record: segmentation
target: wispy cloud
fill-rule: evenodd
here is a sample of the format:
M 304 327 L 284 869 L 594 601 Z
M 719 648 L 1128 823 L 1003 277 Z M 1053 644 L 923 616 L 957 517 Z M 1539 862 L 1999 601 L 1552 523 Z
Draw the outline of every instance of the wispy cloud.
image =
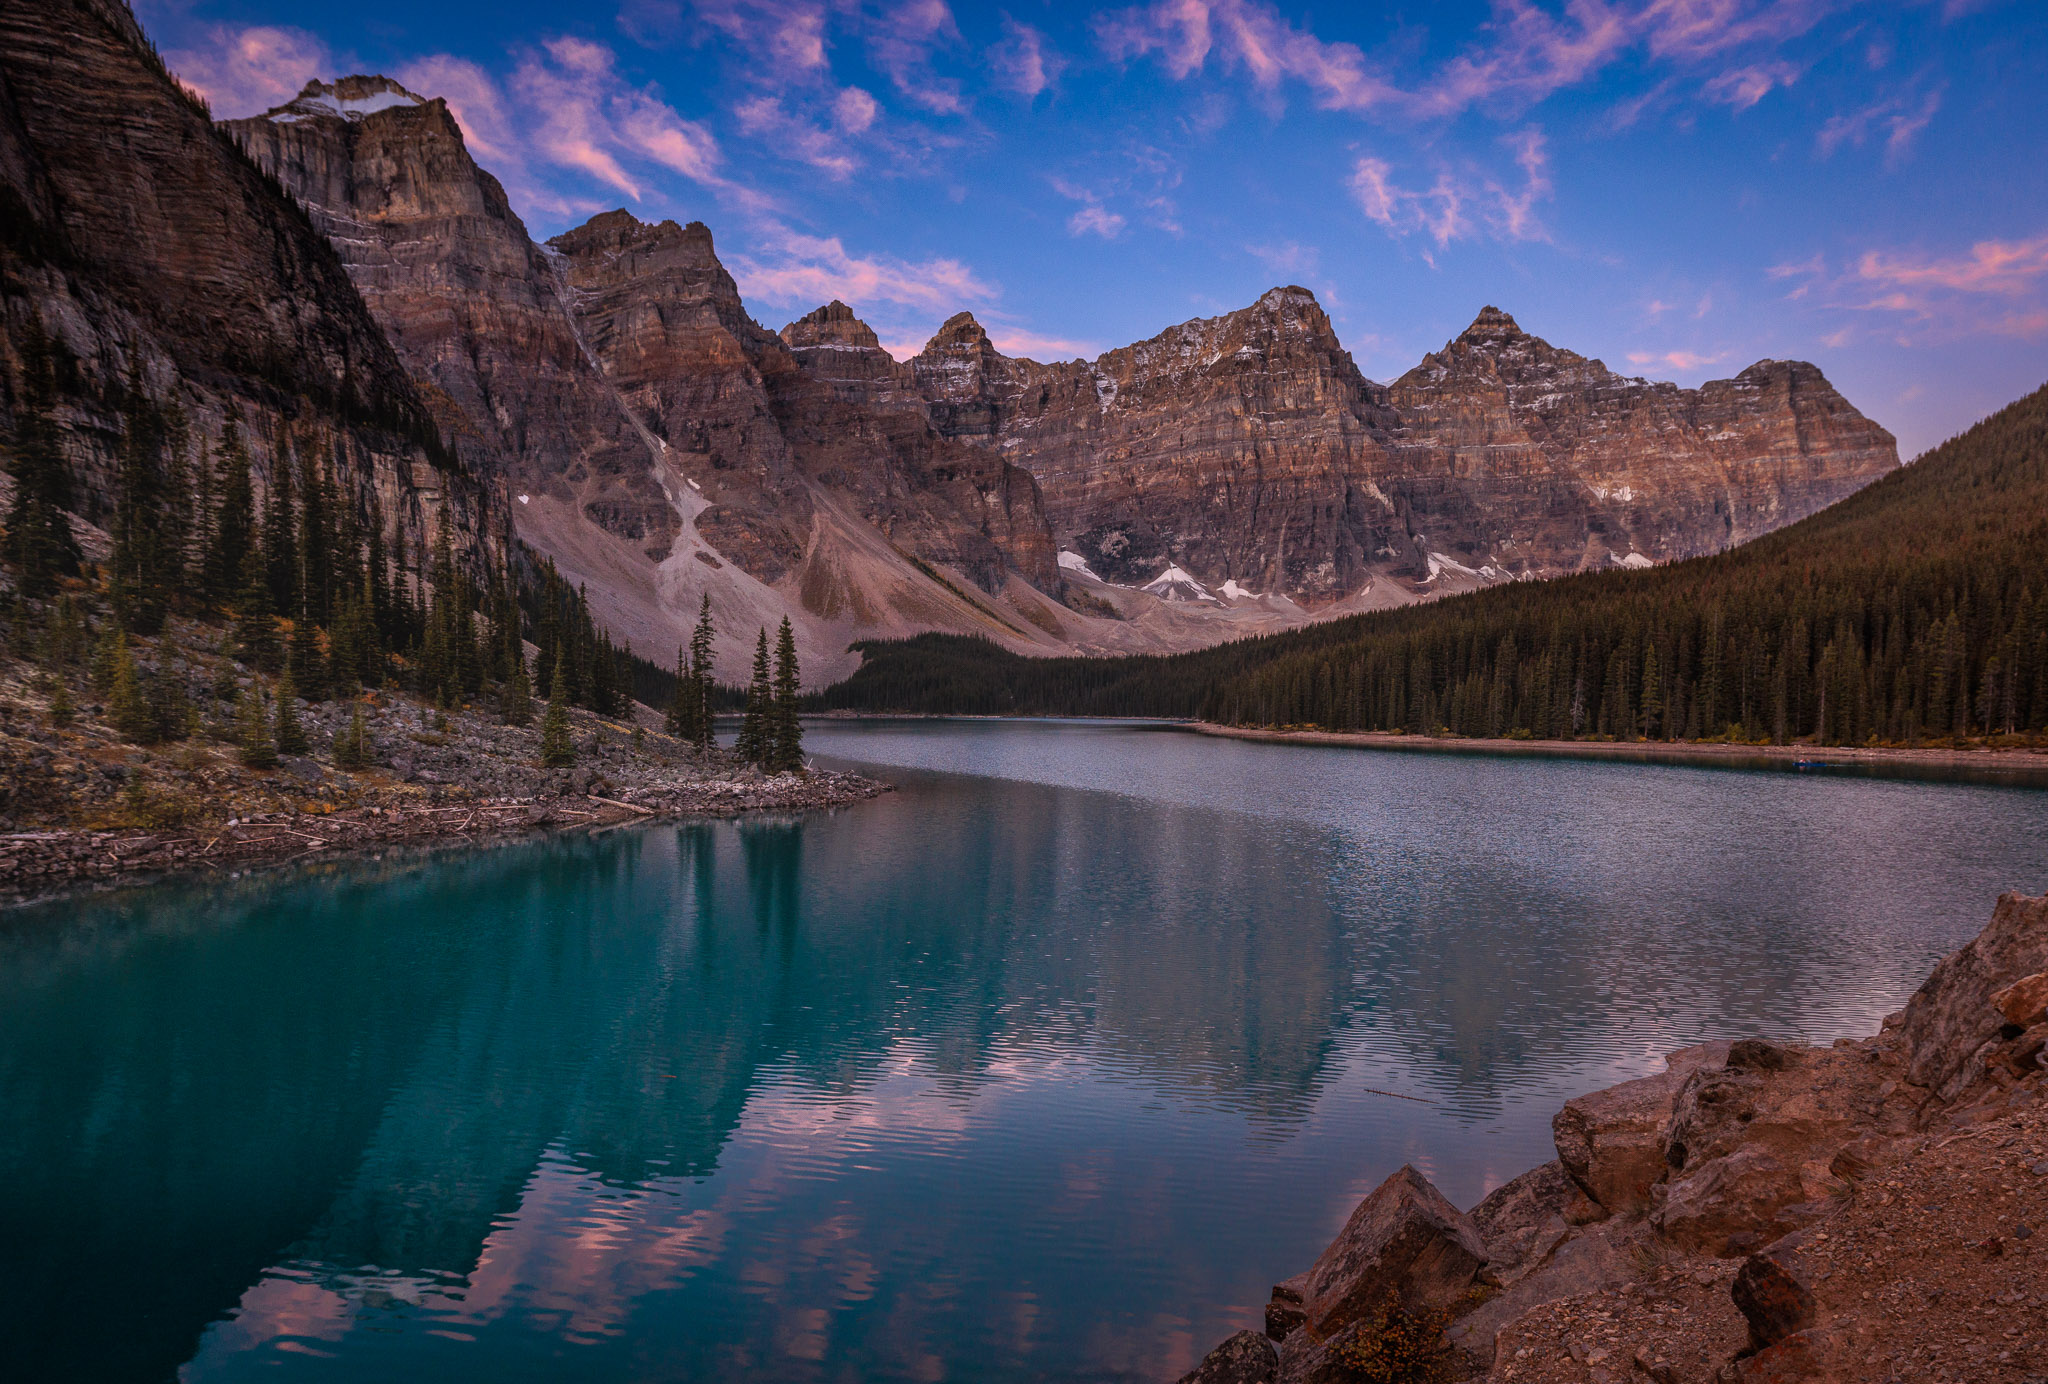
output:
M 1490 174 L 1441 165 L 1428 188 L 1403 186 L 1390 163 L 1374 155 L 1356 159 L 1349 182 L 1351 193 L 1368 218 L 1398 237 L 1425 232 L 1439 248 L 1484 230 L 1503 240 L 1541 240 L 1549 237 L 1536 215 L 1536 206 L 1553 193 L 1544 133 L 1533 128 L 1508 135 L 1501 143 L 1511 150 L 1521 179 L 1514 187 Z
M 2048 335 L 2048 232 L 2023 240 L 1982 240 L 1963 253 L 1935 254 L 1869 248 L 1837 272 L 1822 258 L 1775 266 L 1765 271 L 1771 278 L 1801 281 L 1790 298 L 1810 297 L 1826 310 L 1850 312 L 1900 343 L 1990 335 L 2032 338 Z M 1825 340 L 1839 346 L 1861 330 L 1854 322 L 1844 324 Z
M 819 237 L 770 226 L 755 250 L 728 258 L 728 266 L 746 296 L 778 305 L 813 307 L 836 298 L 856 306 L 879 303 L 949 313 L 964 305 L 992 300 L 999 291 L 959 260 L 944 257 L 912 262 L 888 255 L 857 255 L 848 251 L 838 237 Z
M 1066 60 L 1052 49 L 1043 33 L 1004 15 L 1003 22 L 1004 39 L 990 49 L 987 56 L 990 69 L 1000 87 L 1030 100 L 1050 88 L 1066 66 Z
M 1639 368 L 1659 368 L 1682 372 L 1696 371 L 1726 360 L 1730 352 L 1703 353 L 1686 350 L 1672 350 L 1661 352 L 1630 352 L 1627 356 L 1628 362 Z
M 1098 205 L 1087 205 L 1074 213 L 1067 223 L 1070 234 L 1077 236 L 1085 234 L 1096 234 L 1105 239 L 1114 239 L 1121 233 L 1127 223 L 1125 218 Z
M 983 324 L 993 344 L 1004 354 L 1048 361 L 1092 358 L 1102 351 L 1097 343 L 1035 332 L 1025 328 L 995 324 Z
M 1705 84 L 1704 93 L 1709 99 L 1741 111 L 1753 107 L 1774 89 L 1791 87 L 1801 75 L 1798 68 L 1787 62 L 1773 61 L 1752 64 L 1730 70 L 1711 79 Z
M 899 93 L 925 109 L 941 114 L 965 114 L 967 104 L 958 81 L 937 76 L 932 67 L 934 49 L 959 43 L 961 35 L 946 0 L 899 0 L 871 16 L 867 34 L 868 55 L 875 68 L 889 77 Z
M 1202 70 L 1213 54 L 1226 70 L 1242 70 L 1261 88 L 1272 92 L 1289 79 L 1307 86 L 1318 105 L 1328 109 L 1369 110 L 1399 96 L 1398 90 L 1368 63 L 1362 51 L 1351 43 L 1328 42 L 1286 20 L 1273 6 L 1249 0 L 1157 0 L 1153 5 L 1110 13 L 1097 19 L 1097 38 L 1107 57 L 1122 62 L 1156 54 L 1171 75 L 1180 80 Z
M 1845 145 L 1862 146 L 1874 134 L 1882 134 L 1887 165 L 1896 165 L 1910 152 L 1913 141 L 1932 121 L 1941 108 L 1944 92 L 1938 87 L 1919 97 L 1891 97 L 1854 111 L 1831 117 L 1816 135 L 1816 155 L 1825 160 Z
M 579 172 L 638 201 L 646 197 L 645 175 L 629 170 L 626 162 L 655 164 L 711 187 L 725 184 L 716 171 L 721 159 L 716 141 L 703 125 L 684 119 L 652 89 L 633 86 L 620 78 L 612 49 L 583 39 L 561 36 L 521 60 L 509 84 L 522 109 L 535 119 L 524 132 L 531 148 L 547 163 Z
M 204 32 L 203 42 L 166 53 L 165 60 L 183 83 L 206 98 L 216 118 L 227 119 L 255 115 L 288 102 L 313 78 L 335 75 L 341 64 L 323 38 L 293 27 L 215 25 Z

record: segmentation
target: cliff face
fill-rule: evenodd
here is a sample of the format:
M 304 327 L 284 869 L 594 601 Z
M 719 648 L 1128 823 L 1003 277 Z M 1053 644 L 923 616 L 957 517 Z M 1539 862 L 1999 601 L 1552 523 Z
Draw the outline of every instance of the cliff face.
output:
M 1311 293 L 1288 286 L 1236 313 L 1187 323 L 1093 361 L 1048 365 L 1002 357 L 968 314 L 950 320 L 911 365 L 942 432 L 1000 450 L 1039 478 L 1055 536 L 1109 582 L 1141 583 L 1176 565 L 1203 581 L 1328 603 L 1382 585 L 1389 600 L 1428 594 L 1443 580 L 1477 582 L 1669 560 L 1714 551 L 1805 516 L 1898 465 L 1892 438 L 1849 406 L 1812 365 L 1768 361 L 1695 391 L 1626 378 L 1523 332 L 1508 315 L 1490 307 L 1460 336 L 1388 388 L 1362 378 Z
M 475 164 L 444 101 L 419 97 L 385 78 L 356 76 L 309 84 L 297 99 L 262 116 L 222 124 L 257 163 L 289 189 L 343 258 L 351 278 L 465 460 L 530 495 L 537 492 L 561 501 L 607 532 L 644 548 L 651 559 L 665 555 L 677 532 L 677 517 L 655 474 L 655 454 L 580 343 L 554 269 L 526 232 L 495 178 Z
M 915 384 L 842 304 L 833 323 L 789 345 L 751 320 L 703 225 L 644 224 L 621 210 L 536 246 L 492 177 L 473 161 L 446 106 L 376 76 L 312 83 L 291 104 L 224 128 L 299 199 L 333 244 L 436 415 L 476 471 L 509 482 L 521 534 L 588 586 L 608 624 L 643 647 L 674 643 L 694 618 L 702 594 L 735 630 L 791 616 L 808 659 L 840 664 L 849 638 L 940 624 L 988 627 L 916 563 L 947 565 L 990 594 L 1013 578 L 1058 592 L 1051 540 L 1030 475 L 934 432 Z M 735 632 L 723 657 L 750 656 Z M 845 371 L 871 373 L 867 389 Z
M 201 440 L 217 438 L 231 412 L 253 444 L 260 487 L 286 434 L 333 443 L 340 482 L 365 509 L 374 492 L 387 519 L 406 526 L 416 545 L 445 501 L 460 534 L 486 533 L 482 490 L 431 464 L 433 419 L 327 241 L 171 80 L 118 0 L 0 0 L 0 303 L 9 378 L 17 378 L 22 335 L 32 317 L 40 321 L 61 352 L 59 424 L 86 518 L 100 518 L 110 504 L 122 389 L 131 372 L 156 400 L 181 406 Z

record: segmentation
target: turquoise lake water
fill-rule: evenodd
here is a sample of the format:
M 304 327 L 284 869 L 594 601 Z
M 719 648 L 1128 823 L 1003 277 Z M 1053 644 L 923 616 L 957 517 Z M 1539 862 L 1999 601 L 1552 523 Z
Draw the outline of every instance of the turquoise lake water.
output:
M 1364 1192 L 1411 1161 L 1462 1205 L 1549 1155 L 1549 1117 L 1566 1096 L 1655 1069 L 1664 1050 L 1719 1035 L 1826 1039 L 1874 1030 L 1940 955 L 1976 933 L 2000 891 L 2048 889 L 2048 791 L 1871 778 L 1267 746 L 1103 723 L 870 722 L 818 724 L 809 744 L 834 762 L 881 764 L 902 791 L 850 810 L 771 820 L 638 827 L 474 850 L 350 860 L 45 903 L 0 916 L 0 1376 L 86 1380 L 1168 1380 L 1258 1313 L 1270 1283 L 1305 1268 Z

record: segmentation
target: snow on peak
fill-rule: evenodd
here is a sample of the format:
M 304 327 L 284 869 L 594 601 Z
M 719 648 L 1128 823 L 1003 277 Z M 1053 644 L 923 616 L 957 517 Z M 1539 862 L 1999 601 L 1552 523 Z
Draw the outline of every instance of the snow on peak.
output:
M 1257 599 L 1260 594 L 1241 585 L 1235 578 L 1227 580 L 1219 589 L 1219 595 L 1228 600 L 1251 599 Z
M 1618 564 L 1624 567 L 1637 569 L 1650 567 L 1655 565 L 1653 560 L 1647 556 L 1633 550 L 1615 559 Z
M 1084 557 L 1080 554 L 1071 550 L 1061 550 L 1057 556 L 1057 562 L 1061 568 L 1098 581 L 1102 580 L 1091 568 Z
M 1191 575 L 1176 565 L 1170 565 L 1161 575 L 1141 588 L 1165 601 L 1196 601 L 1217 602 L 1217 597 Z
M 289 123 L 312 116 L 324 115 L 355 121 L 393 107 L 426 105 L 426 100 L 391 79 L 379 76 L 350 76 L 328 83 L 312 80 L 293 101 L 268 113 L 268 118 L 278 123 Z

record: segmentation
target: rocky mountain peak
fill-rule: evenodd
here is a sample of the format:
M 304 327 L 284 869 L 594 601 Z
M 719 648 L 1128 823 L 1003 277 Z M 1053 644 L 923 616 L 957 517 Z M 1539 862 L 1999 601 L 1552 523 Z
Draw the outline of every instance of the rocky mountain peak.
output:
M 784 326 L 778 335 L 792 348 L 880 349 L 879 339 L 872 329 L 857 317 L 849 306 L 836 299 L 801 318 Z
M 277 123 L 291 123 L 303 119 L 323 117 L 359 121 L 381 111 L 397 107 L 427 105 L 427 99 L 408 90 L 393 79 L 380 75 L 357 74 L 341 77 L 330 83 L 316 79 L 309 81 L 293 101 L 267 112 L 265 118 Z
M 1503 343 L 1527 337 L 1512 316 L 1492 305 L 1483 307 L 1472 323 L 1456 340 L 1458 344 L 1484 347 Z
M 988 342 L 987 334 L 971 312 L 962 311 L 947 319 L 924 347 L 924 354 L 931 354 L 949 348 L 963 346 L 978 347 Z

